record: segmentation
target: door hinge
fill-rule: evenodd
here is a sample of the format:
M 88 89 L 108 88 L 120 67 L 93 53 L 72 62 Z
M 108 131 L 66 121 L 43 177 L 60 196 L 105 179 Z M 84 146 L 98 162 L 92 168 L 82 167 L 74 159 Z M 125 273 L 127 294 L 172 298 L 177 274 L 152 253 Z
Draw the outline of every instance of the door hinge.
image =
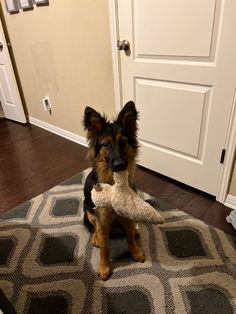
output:
M 222 149 L 221 158 L 220 159 L 220 163 L 223 164 L 224 162 L 226 151 L 226 149 Z

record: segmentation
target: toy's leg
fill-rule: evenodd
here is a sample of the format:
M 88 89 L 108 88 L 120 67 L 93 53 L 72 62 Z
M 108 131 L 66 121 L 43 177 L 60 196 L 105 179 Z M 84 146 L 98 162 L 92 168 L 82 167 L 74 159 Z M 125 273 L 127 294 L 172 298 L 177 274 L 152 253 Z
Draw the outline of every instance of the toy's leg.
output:
M 140 262 L 144 262 L 145 258 L 144 252 L 142 250 L 136 243 L 135 238 L 136 227 L 136 223 L 123 217 L 119 217 L 119 220 L 121 224 L 124 228 L 126 232 L 126 234 L 128 245 L 129 250 L 134 260 Z
M 111 262 L 110 262 L 108 245 L 110 229 L 111 229 L 112 217 L 111 212 L 110 214 L 106 208 L 99 208 L 98 210 L 98 214 L 96 224 L 96 232 L 99 240 L 100 252 L 100 261 L 98 269 L 98 275 L 102 278 L 100 279 L 106 280 L 109 278 L 112 273 Z

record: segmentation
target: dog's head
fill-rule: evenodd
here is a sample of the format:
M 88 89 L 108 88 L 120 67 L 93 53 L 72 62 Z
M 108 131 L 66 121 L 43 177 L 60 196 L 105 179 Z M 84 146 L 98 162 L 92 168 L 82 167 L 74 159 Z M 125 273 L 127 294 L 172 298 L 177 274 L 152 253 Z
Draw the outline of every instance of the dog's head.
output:
M 87 131 L 87 137 L 89 144 L 89 156 L 95 166 L 98 163 L 105 163 L 113 172 L 127 169 L 130 163 L 133 163 L 137 154 L 138 145 L 137 138 L 137 122 L 138 114 L 134 104 L 131 100 L 124 107 L 113 122 L 109 122 L 107 118 L 101 115 L 91 107 L 86 107 L 83 120 L 84 126 Z

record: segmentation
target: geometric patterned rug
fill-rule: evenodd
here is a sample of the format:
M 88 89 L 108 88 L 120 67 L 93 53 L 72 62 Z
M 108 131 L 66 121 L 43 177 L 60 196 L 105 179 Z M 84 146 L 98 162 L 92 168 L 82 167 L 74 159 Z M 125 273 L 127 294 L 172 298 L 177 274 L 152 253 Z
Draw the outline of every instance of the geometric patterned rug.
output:
M 90 243 L 90 234 L 83 224 L 83 185 L 89 169 L 69 179 L 46 192 L 0 216 L 0 307 L 4 313 L 76 314 L 81 313 L 125 313 L 129 314 L 164 313 L 224 313 L 236 313 L 236 238 L 228 235 L 179 210 L 173 209 L 168 205 L 140 191 L 140 195 L 161 212 L 165 219 L 165 224 L 161 225 L 140 224 L 140 243 L 147 257 L 144 263 L 134 262 L 129 255 L 125 238 L 110 239 L 110 255 L 112 259 L 113 273 L 109 280 L 103 282 L 96 273 L 99 259 L 99 250 Z

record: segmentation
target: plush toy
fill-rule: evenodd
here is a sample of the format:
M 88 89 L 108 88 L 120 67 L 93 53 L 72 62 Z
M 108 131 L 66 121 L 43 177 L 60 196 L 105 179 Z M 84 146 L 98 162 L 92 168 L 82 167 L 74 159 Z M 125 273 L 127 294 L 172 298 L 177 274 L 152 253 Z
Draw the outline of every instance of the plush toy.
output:
M 159 224 L 164 223 L 163 217 L 148 203 L 143 200 L 129 187 L 128 180 L 128 171 L 120 171 L 114 173 L 114 185 L 111 185 L 103 183 L 99 183 L 95 185 L 91 193 L 92 195 L 92 200 L 96 207 L 96 208 L 103 207 L 109 207 L 113 209 L 118 215 L 137 221 L 148 222 L 154 224 Z

